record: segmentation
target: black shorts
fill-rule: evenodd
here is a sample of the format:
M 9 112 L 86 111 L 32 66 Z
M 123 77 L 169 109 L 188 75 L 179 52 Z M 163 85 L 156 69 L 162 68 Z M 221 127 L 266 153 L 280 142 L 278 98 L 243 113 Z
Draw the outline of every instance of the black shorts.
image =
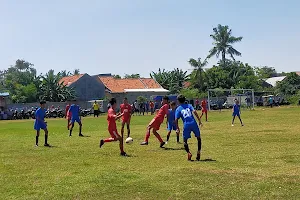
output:
M 100 111 L 98 110 L 94 110 L 94 115 L 99 115 Z

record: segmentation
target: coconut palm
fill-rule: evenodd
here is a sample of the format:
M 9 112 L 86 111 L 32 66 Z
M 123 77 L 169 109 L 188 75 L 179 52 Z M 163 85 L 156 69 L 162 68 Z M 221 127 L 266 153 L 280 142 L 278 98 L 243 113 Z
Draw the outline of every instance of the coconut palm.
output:
M 214 46 L 209 52 L 208 58 L 212 58 L 211 57 L 217 55 L 217 59 L 221 53 L 222 58 L 221 62 L 225 65 L 226 58 L 226 54 L 229 54 L 232 59 L 235 60 L 234 56 L 241 56 L 241 53 L 234 48 L 233 48 L 232 44 L 239 42 L 244 38 L 242 37 L 236 37 L 232 36 L 232 31 L 227 25 L 223 26 L 219 24 L 218 27 L 212 29 L 214 33 L 209 36 L 214 40 L 213 44 Z
M 208 63 L 206 59 L 202 62 L 200 57 L 196 60 L 192 58 L 187 62 L 193 67 L 192 80 L 194 81 L 195 87 L 196 88 L 199 90 L 203 90 L 204 86 L 204 82 L 203 80 L 204 74 L 203 76 L 204 70 L 204 68 Z

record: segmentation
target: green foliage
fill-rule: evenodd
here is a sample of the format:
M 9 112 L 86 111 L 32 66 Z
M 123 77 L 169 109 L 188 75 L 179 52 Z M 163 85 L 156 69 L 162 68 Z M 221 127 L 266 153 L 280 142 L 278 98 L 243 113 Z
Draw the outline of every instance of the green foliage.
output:
M 79 75 L 80 74 L 80 70 L 79 69 L 75 69 L 73 73 L 73 75 Z
M 116 79 L 120 79 L 123 78 L 119 75 L 114 75 L 112 76 Z
M 199 99 L 207 97 L 207 93 L 203 92 L 199 92 L 199 90 L 195 88 L 184 88 L 186 89 L 182 89 L 180 92 L 180 94 L 184 95 L 186 98 L 190 99 L 201 98 Z
M 205 90 L 207 85 L 206 86 L 204 80 L 205 76 L 204 68 L 208 63 L 207 60 L 201 61 L 201 58 L 199 58 L 196 60 L 192 58 L 190 58 L 189 63 L 193 68 L 193 71 L 191 75 L 192 83 L 192 85 L 200 91 L 204 91 Z
M 298 93 L 300 88 L 300 75 L 299 77 L 295 72 L 287 74 L 286 78 L 282 81 L 278 83 L 277 84 L 276 88 L 278 93 L 284 94 L 288 96 L 294 95 Z
M 151 78 L 155 79 L 162 87 L 169 90 L 171 94 L 178 94 L 183 87 L 185 82 L 187 81 L 189 76 L 187 75 L 187 71 L 183 71 L 182 69 L 176 68 L 171 71 L 166 71 L 164 68 L 163 70 L 159 69 L 158 72 L 153 72 L 150 74 Z
M 124 78 L 136 78 L 134 79 L 138 78 L 142 78 L 140 76 L 140 74 L 134 74 L 128 75 L 130 74 L 125 74 Z
M 221 53 L 222 59 L 222 63 L 225 64 L 226 60 L 226 54 L 229 54 L 232 59 L 235 60 L 234 56 L 241 56 L 240 52 L 233 48 L 232 44 L 239 42 L 244 38 L 242 37 L 236 37 L 232 36 L 232 31 L 227 25 L 223 26 L 219 24 L 217 28 L 213 28 L 213 32 L 214 33 L 209 36 L 214 40 L 213 44 L 214 46 L 209 52 L 208 58 L 210 58 L 213 56 L 217 56 L 217 59 Z
M 147 101 L 147 99 L 143 96 L 138 96 L 137 99 L 138 103 L 143 103 Z
M 263 67 L 256 67 L 255 70 L 256 75 L 261 79 L 266 79 L 268 78 L 275 77 L 277 76 L 277 72 L 274 68 L 265 66 Z

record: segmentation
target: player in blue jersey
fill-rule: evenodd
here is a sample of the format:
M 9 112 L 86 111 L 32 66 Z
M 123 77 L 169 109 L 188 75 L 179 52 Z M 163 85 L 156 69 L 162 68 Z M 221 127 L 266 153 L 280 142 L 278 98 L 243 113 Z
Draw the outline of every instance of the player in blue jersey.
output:
M 46 103 L 45 101 L 41 101 L 40 104 L 40 108 L 37 109 L 35 113 L 35 119 L 34 128 L 36 131 L 36 146 L 38 146 L 38 144 L 40 132 L 41 129 L 44 130 L 45 134 L 45 142 L 44 146 L 46 147 L 50 147 L 50 146 L 47 141 L 48 139 L 48 134 L 47 123 L 45 121 L 46 112 L 45 107 Z
M 233 113 L 232 126 L 234 126 L 235 117 L 237 116 L 239 119 L 242 126 L 244 126 L 244 125 L 240 116 L 240 107 L 239 102 L 236 98 L 235 100 L 235 103 L 233 107 Z
M 188 143 L 188 139 L 191 138 L 191 132 L 193 132 L 198 141 L 198 148 L 196 160 L 200 161 L 201 152 L 202 140 L 201 142 L 200 130 L 198 125 L 194 117 L 194 115 L 197 117 L 199 125 L 202 125 L 201 119 L 198 114 L 194 109 L 192 105 L 188 104 L 185 103 L 186 99 L 183 95 L 178 95 L 177 99 L 180 105 L 177 107 L 175 115 L 175 121 L 177 129 L 177 132 L 181 132 L 180 131 L 178 124 L 178 120 L 181 118 L 183 122 L 184 126 L 183 127 L 183 133 L 184 147 L 186 151 L 188 154 L 188 160 L 191 161 L 192 155 L 189 149 Z
M 72 113 L 71 114 L 71 124 L 70 135 L 68 136 L 72 136 L 72 131 L 74 127 L 74 123 L 77 122 L 79 125 L 79 136 L 82 137 L 83 137 L 82 132 L 82 125 L 80 113 L 80 109 L 79 105 L 76 105 L 76 100 L 73 100 L 73 104 L 70 107 L 68 112 Z
M 177 132 L 177 128 L 175 122 L 175 116 L 176 106 L 176 102 L 172 101 L 170 105 L 171 107 L 171 109 L 169 109 L 169 115 L 167 115 L 167 128 L 168 132 L 167 137 L 167 142 L 169 141 L 170 135 L 172 130 L 176 131 L 177 137 L 177 143 L 179 143 L 179 132 Z

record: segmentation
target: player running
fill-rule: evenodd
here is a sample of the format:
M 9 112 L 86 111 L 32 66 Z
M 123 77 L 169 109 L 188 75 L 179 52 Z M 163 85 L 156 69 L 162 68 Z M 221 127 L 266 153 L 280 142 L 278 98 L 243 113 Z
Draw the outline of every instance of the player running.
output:
M 77 122 L 79 126 L 79 136 L 82 137 L 83 137 L 82 132 L 82 124 L 80 114 L 80 109 L 79 105 L 77 105 L 75 104 L 76 100 L 73 100 L 73 104 L 70 107 L 69 112 L 68 110 L 68 115 L 71 116 L 71 124 L 70 135 L 68 136 L 72 136 L 72 132 L 74 127 L 74 123 Z
M 113 98 L 109 102 L 111 106 L 108 111 L 107 122 L 108 120 L 108 130 L 111 136 L 112 137 L 103 140 L 102 138 L 100 141 L 100 148 L 106 143 L 108 142 L 119 141 L 119 145 L 121 153 L 119 154 L 122 156 L 127 156 L 126 152 L 124 151 L 123 144 L 123 137 L 118 134 L 116 123 L 116 120 L 120 119 L 124 114 L 125 113 L 118 114 L 117 116 L 115 111 L 116 109 L 116 100 L 117 99 Z
M 195 122 L 194 114 L 197 118 L 200 126 L 201 125 L 202 125 L 201 119 L 198 114 L 194 109 L 192 105 L 188 104 L 185 103 L 185 97 L 182 95 L 178 95 L 177 99 L 179 103 L 180 104 L 176 110 L 175 117 L 175 121 L 177 128 L 177 132 L 181 132 L 178 125 L 178 121 L 180 117 L 181 118 L 184 124 L 183 131 L 184 147 L 186 151 L 188 154 L 188 160 L 191 161 L 192 155 L 189 149 L 188 143 L 188 139 L 191 138 L 191 132 L 193 132 L 198 141 L 198 148 L 196 160 L 200 161 L 201 151 L 202 142 L 201 141 L 200 130 L 196 121 Z
M 44 146 L 46 147 L 50 147 L 50 145 L 48 143 L 48 133 L 47 124 L 44 120 L 46 115 L 46 112 L 45 107 L 46 103 L 45 101 L 41 101 L 40 104 L 40 108 L 37 109 L 35 113 L 35 119 L 34 128 L 36 131 L 36 146 L 38 146 L 39 137 L 40 133 L 40 129 L 44 130 L 45 134 L 45 141 Z
M 130 137 L 130 122 L 131 118 L 132 108 L 130 104 L 128 104 L 128 99 L 125 97 L 123 101 L 123 104 L 120 105 L 120 109 L 121 113 L 125 113 L 124 114 L 122 117 L 122 123 L 121 134 L 123 138 L 124 136 L 124 127 L 126 123 L 127 127 L 127 137 Z
M 162 148 L 165 144 L 165 143 L 162 139 L 158 132 L 157 132 L 160 128 L 160 126 L 163 122 L 166 114 L 167 116 L 169 112 L 169 105 L 168 103 L 169 99 L 166 95 L 164 98 L 163 96 L 162 106 L 159 110 L 157 114 L 152 120 L 149 124 L 147 128 L 147 131 L 145 137 L 144 142 L 141 143 L 141 145 L 148 145 L 148 142 L 150 135 L 151 128 L 153 133 L 156 136 L 160 143 L 160 147 Z
M 240 116 L 240 107 L 239 102 L 236 98 L 235 101 L 235 103 L 233 107 L 233 115 L 232 115 L 233 117 L 232 122 L 232 126 L 234 126 L 235 117 L 237 116 L 239 119 L 242 126 L 244 126 L 244 125 Z
M 177 143 L 179 143 L 179 132 L 177 132 L 177 127 L 175 123 L 175 116 L 176 106 L 176 102 L 172 101 L 170 105 L 171 107 L 171 109 L 169 109 L 169 115 L 167 115 L 167 128 L 168 132 L 167 136 L 167 140 L 166 144 L 169 140 L 172 129 L 173 130 L 176 131 L 176 132 L 177 136 Z
M 202 113 L 200 117 L 201 119 L 204 114 L 205 114 L 206 120 L 207 123 L 208 119 L 208 114 L 207 107 L 207 103 L 206 99 L 203 99 L 201 102 L 201 109 Z

